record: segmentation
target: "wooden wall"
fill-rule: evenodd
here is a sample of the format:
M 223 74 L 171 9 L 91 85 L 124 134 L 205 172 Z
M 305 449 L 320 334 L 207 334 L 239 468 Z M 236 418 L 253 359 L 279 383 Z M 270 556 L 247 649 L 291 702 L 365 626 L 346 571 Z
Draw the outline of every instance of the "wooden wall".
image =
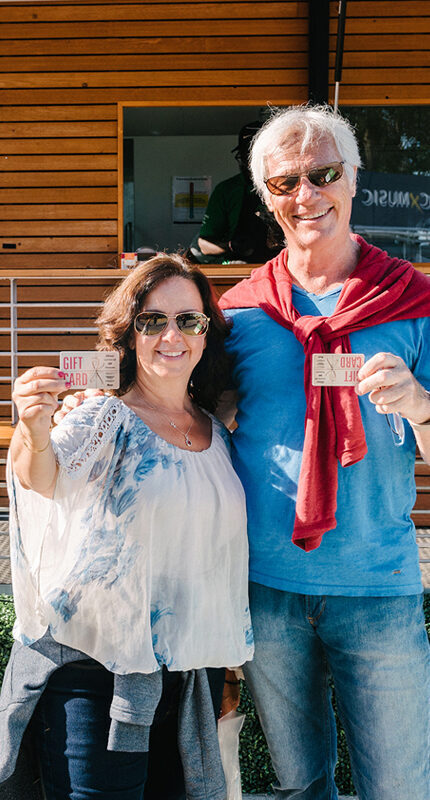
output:
M 245 0 L 161 2 L 117 0 L 28 0 L 0 4 L 0 268 L 116 267 L 118 246 L 118 103 L 165 105 L 237 104 L 252 105 L 300 103 L 307 100 L 308 0 Z M 350 0 L 347 6 L 344 64 L 340 104 L 429 103 L 430 0 Z M 331 87 L 337 31 L 337 0 L 331 0 L 330 11 Z
M 184 2 L 138 2 L 83 0 L 79 2 L 60 0 L 53 2 L 2 2 L 0 8 L 0 168 L 3 174 L 0 192 L 0 268 L 107 267 L 117 265 L 118 103 L 125 102 L 174 105 L 296 103 L 307 99 L 307 2 L 198 2 L 191 0 Z
M 347 4 L 342 78 L 339 105 L 417 105 L 430 103 L 430 0 L 349 0 Z M 332 0 L 330 4 L 330 84 L 333 88 L 338 1 Z

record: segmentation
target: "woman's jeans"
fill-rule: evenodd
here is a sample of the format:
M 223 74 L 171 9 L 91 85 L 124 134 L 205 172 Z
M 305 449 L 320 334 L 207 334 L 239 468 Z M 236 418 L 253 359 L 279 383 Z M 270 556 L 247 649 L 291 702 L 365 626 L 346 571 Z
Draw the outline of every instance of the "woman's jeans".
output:
M 421 596 L 384 597 L 307 596 L 277 590 L 252 583 L 250 587 L 250 605 L 256 647 L 254 660 L 244 666 L 246 679 L 255 701 L 279 783 L 275 788 L 275 798 L 301 800 L 335 800 L 338 796 L 334 781 L 334 768 L 336 760 L 336 731 L 330 697 L 329 676 L 333 677 L 338 710 L 346 733 L 355 788 L 360 800 L 430 800 L 430 719 L 430 668 L 429 645 L 424 625 Z
M 156 800 L 185 800 L 182 768 L 176 740 L 177 706 L 180 694 L 181 682 L 179 674 L 163 671 L 163 694 L 156 712 L 150 735 L 149 776 L 145 789 L 148 773 L 148 753 L 131 753 L 106 751 L 110 721 L 109 713 L 113 690 L 113 675 L 94 661 L 84 661 L 64 666 L 53 674 L 37 707 L 31 724 L 32 737 L 38 755 L 47 800 Z M 214 702 L 218 711 L 222 694 L 225 670 L 208 670 Z

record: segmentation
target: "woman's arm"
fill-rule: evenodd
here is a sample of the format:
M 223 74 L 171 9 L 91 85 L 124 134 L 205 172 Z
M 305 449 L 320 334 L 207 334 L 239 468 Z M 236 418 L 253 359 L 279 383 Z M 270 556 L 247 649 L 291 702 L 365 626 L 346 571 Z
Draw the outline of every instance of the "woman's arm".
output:
M 47 497 L 52 497 L 58 470 L 50 438 L 50 432 L 52 416 L 58 405 L 58 394 L 67 388 L 63 375 L 57 369 L 49 367 L 36 367 L 27 371 L 15 381 L 12 397 L 18 410 L 19 422 L 12 438 L 10 449 L 13 469 L 23 487 L 27 489 L 31 489 Z

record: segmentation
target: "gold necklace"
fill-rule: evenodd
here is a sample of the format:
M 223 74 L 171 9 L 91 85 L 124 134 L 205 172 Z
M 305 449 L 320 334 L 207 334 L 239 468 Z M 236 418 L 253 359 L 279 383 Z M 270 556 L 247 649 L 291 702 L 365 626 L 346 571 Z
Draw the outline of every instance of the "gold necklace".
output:
M 180 429 L 173 420 L 171 420 L 168 414 L 160 409 L 154 406 L 143 396 L 144 401 L 150 408 L 158 413 L 162 414 L 168 421 L 170 426 L 177 431 L 183 436 L 185 443 L 187 447 L 192 447 L 192 440 L 188 437 L 194 422 L 194 418 L 191 418 L 191 422 L 188 428 L 185 432 Z

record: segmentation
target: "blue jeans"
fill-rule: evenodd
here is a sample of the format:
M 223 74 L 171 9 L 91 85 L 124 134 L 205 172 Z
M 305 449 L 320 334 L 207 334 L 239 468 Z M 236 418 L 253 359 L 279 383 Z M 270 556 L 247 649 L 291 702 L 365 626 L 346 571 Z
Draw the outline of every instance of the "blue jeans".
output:
M 429 644 L 424 625 L 421 596 L 377 597 L 306 596 L 250 584 L 250 604 L 256 647 L 254 660 L 244 666 L 246 679 L 255 701 L 279 783 L 275 788 L 275 798 L 301 800 L 335 800 L 338 796 L 334 781 L 336 757 L 336 733 L 328 677 L 333 677 L 338 708 L 347 739 L 355 788 L 360 800 L 430 800 L 430 665 Z
M 40 765 L 47 800 L 162 800 L 185 800 L 184 778 L 177 742 L 178 707 L 182 684 L 179 673 L 163 671 L 163 693 L 156 711 L 150 734 L 149 753 L 112 752 L 106 749 L 110 722 L 109 712 L 113 690 L 113 675 L 96 662 L 89 660 L 64 666 L 53 673 L 35 711 L 31 724 L 31 736 Z M 218 716 L 224 683 L 224 669 L 207 669 L 215 715 Z

